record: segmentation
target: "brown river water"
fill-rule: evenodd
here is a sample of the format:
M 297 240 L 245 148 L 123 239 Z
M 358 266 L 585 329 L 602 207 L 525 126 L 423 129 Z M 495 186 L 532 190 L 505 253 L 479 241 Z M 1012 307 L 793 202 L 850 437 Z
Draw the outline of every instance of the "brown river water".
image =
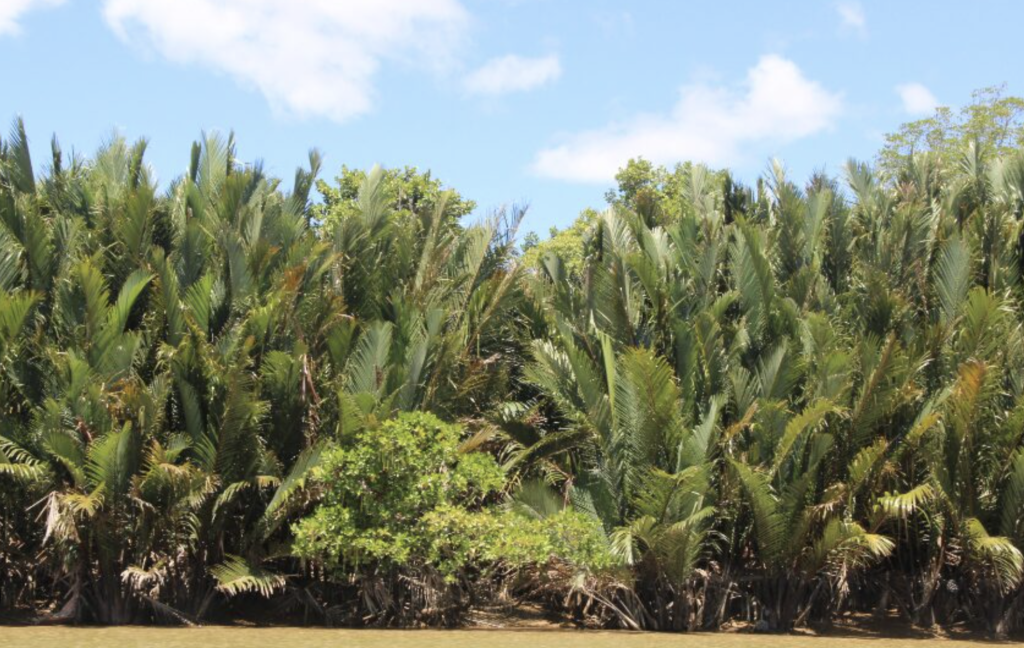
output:
M 0 627 L 0 648 L 336 648 L 656 648 L 660 647 L 689 648 L 924 648 L 953 648 L 990 645 L 982 642 L 911 639 L 851 638 L 736 634 L 666 634 L 557 630 L 550 631 L 446 630 L 364 630 L 210 627 L 190 629 L 129 628 Z

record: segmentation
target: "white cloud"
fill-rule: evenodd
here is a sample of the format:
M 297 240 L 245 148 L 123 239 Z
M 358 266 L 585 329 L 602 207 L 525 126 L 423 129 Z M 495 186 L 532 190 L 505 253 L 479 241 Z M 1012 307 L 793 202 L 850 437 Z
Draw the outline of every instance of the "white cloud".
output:
M 837 3 L 836 8 L 842 21 L 843 25 L 854 29 L 862 34 L 866 33 L 867 25 L 866 16 L 861 3 L 854 0 Z
M 698 83 L 682 87 L 678 101 L 669 115 L 642 115 L 626 123 L 573 135 L 562 145 L 540 151 L 533 162 L 533 170 L 543 176 L 571 181 L 606 182 L 632 157 L 642 156 L 651 161 L 664 164 L 685 160 L 700 161 L 715 165 L 734 164 L 750 153 L 749 146 L 759 144 L 782 144 L 812 135 L 830 127 L 842 108 L 841 98 L 805 76 L 793 62 L 776 55 L 765 55 L 748 71 L 745 81 L 737 88 Z
M 896 86 L 896 91 L 900 96 L 904 109 L 908 114 L 915 115 L 923 115 L 930 114 L 939 104 L 938 100 L 930 90 L 925 86 L 919 83 L 908 83 Z
M 66 0 L 0 0 L 0 35 L 9 34 L 17 34 L 20 30 L 19 19 L 26 13 L 34 9 L 58 6 Z
M 451 67 L 470 20 L 460 0 L 306 0 L 285 3 L 278 0 L 105 0 L 104 14 L 109 25 L 124 40 L 142 42 L 174 62 L 203 65 L 257 88 L 276 110 L 299 116 L 324 116 L 339 122 L 370 111 L 374 97 L 374 79 L 384 61 L 398 61 L 438 71 Z
M 466 77 L 464 85 L 469 93 L 481 95 L 500 95 L 514 92 L 530 90 L 558 79 L 561 74 L 561 66 L 557 54 L 536 58 L 526 58 L 514 55 L 508 55 L 492 59 Z

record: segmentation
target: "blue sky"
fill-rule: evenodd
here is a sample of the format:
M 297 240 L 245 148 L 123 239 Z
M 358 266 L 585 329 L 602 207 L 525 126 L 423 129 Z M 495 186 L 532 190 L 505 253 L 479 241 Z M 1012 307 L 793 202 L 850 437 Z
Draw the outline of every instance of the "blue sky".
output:
M 481 214 L 508 202 L 528 202 L 532 207 L 524 227 L 545 234 L 550 226 L 566 226 L 584 206 L 600 207 L 616 167 L 637 154 L 666 164 L 691 158 L 733 168 L 749 183 L 776 156 L 800 179 L 819 167 L 836 172 L 848 157 L 870 158 L 890 131 L 904 121 L 928 114 L 936 104 L 960 106 L 975 88 L 1005 83 L 1010 94 L 1024 94 L 1024 71 L 1014 53 L 1024 15 L 1024 3 L 1010 1 L 683 2 L 523 0 L 0 0 L 0 120 L 24 115 L 37 162 L 47 157 L 50 134 L 57 133 L 65 149 L 91 152 L 113 132 L 150 139 L 149 162 L 164 183 L 186 169 L 190 144 L 204 130 L 235 131 L 240 158 L 264 160 L 267 171 L 288 180 L 313 145 L 325 154 L 324 176 L 332 177 L 341 166 L 410 165 L 426 168 L 479 203 Z

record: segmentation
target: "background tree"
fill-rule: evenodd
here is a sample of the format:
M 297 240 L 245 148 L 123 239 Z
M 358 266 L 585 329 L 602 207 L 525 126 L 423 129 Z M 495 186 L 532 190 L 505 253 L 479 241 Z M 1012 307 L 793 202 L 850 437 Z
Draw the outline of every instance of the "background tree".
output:
M 972 143 L 988 157 L 1003 157 L 1020 149 L 1024 144 L 1024 99 L 1014 96 L 1005 96 L 1005 85 L 982 88 L 972 93 L 971 102 L 957 110 L 944 106 L 936 108 L 934 116 L 902 124 L 895 132 L 886 135 L 885 143 L 878 155 L 879 170 L 891 177 L 905 165 L 905 160 L 917 153 L 934 153 L 945 166 L 956 166 L 961 154 Z

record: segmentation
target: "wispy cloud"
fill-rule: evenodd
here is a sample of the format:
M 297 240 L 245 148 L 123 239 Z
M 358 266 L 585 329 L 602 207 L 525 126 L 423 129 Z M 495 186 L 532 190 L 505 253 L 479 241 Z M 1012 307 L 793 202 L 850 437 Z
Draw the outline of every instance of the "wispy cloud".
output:
M 9 34 L 17 34 L 20 30 L 20 25 L 19 20 L 25 14 L 34 9 L 57 6 L 64 3 L 66 0 L 0 0 L 0 35 Z
M 938 100 L 930 90 L 922 84 L 916 82 L 898 85 L 895 89 L 901 100 L 904 109 L 908 114 L 917 116 L 929 114 L 939 105 Z
M 594 14 L 593 19 L 602 32 L 611 36 L 619 37 L 624 36 L 633 36 L 635 33 L 635 22 L 632 13 L 626 10 L 616 11 L 599 10 Z
M 530 90 L 554 81 L 560 77 L 562 70 L 558 55 L 552 55 L 536 58 L 527 58 L 514 55 L 506 55 L 489 61 L 466 77 L 464 85 L 470 94 L 494 96 Z
M 322 116 L 341 122 L 370 111 L 375 97 L 374 81 L 384 61 L 396 61 L 437 71 L 452 67 L 468 26 L 470 16 L 458 0 L 313 0 L 298 2 L 271 0 L 105 0 L 104 11 L 107 22 L 122 39 L 150 47 L 174 62 L 200 65 L 227 74 L 243 84 L 257 88 L 278 111 L 299 116 Z
M 865 35 L 867 31 L 867 21 L 865 12 L 862 5 L 858 2 L 853 0 L 839 2 L 836 6 L 836 9 L 844 26 L 853 29 L 862 35 Z
M 679 99 L 669 115 L 641 115 L 625 123 L 572 135 L 563 144 L 540 151 L 533 162 L 533 170 L 544 177 L 583 182 L 608 182 L 630 158 L 641 156 L 658 163 L 692 160 L 717 165 L 733 164 L 752 153 L 758 144 L 779 145 L 809 136 L 831 127 L 842 108 L 841 97 L 806 77 L 794 62 L 776 55 L 766 55 L 761 58 L 738 87 L 692 84 L 681 88 Z

